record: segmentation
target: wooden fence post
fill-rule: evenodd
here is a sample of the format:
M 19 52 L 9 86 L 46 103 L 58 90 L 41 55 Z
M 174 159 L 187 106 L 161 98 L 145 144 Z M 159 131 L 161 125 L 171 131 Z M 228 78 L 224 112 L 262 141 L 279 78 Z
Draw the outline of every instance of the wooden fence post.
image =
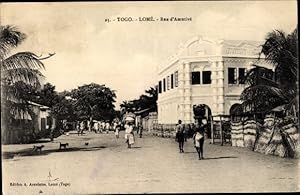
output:
M 213 116 L 211 116 L 211 143 L 214 144 L 214 134 L 213 121 Z
M 220 134 L 221 142 L 221 146 L 223 146 L 223 134 L 222 123 L 222 119 L 220 116 Z

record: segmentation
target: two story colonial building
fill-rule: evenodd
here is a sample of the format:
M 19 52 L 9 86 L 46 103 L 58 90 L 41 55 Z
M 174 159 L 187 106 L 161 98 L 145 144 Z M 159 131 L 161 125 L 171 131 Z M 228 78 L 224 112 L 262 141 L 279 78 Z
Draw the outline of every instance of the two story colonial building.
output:
M 190 40 L 179 48 L 178 52 L 164 63 L 161 67 L 158 74 L 158 123 L 163 124 L 175 124 L 179 119 L 186 123 L 190 123 L 194 122 L 193 105 L 205 104 L 207 107 L 207 115 L 228 115 L 231 107 L 235 104 L 241 103 L 239 99 L 242 91 L 246 86 L 239 78 L 243 78 L 246 74 L 247 70 L 251 69 L 253 64 L 258 64 L 269 68 L 272 66 L 263 60 L 258 60 L 258 55 L 261 50 L 261 46 L 262 42 L 233 40 L 215 40 L 204 38 L 199 36 Z

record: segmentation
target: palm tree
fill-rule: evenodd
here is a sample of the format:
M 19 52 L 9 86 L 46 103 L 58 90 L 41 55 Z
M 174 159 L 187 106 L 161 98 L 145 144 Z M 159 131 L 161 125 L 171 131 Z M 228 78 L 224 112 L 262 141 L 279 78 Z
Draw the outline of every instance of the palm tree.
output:
M 275 82 L 274 77 L 274 72 L 270 69 L 256 65 L 254 65 L 255 67 L 248 71 L 244 81 L 247 86 L 241 94 L 241 100 L 243 101 L 242 106 L 244 110 L 252 113 L 260 113 L 264 114 L 268 112 L 277 106 L 288 103 L 288 98 L 279 87 L 279 85 Z
M 9 120 L 15 113 L 23 111 L 27 109 L 26 102 L 22 97 L 19 83 L 22 82 L 36 89 L 39 89 L 41 85 L 40 80 L 43 76 L 39 70 L 44 68 L 44 63 L 43 65 L 42 60 L 47 59 L 55 54 L 50 54 L 46 57 L 38 56 L 31 52 L 20 52 L 11 54 L 11 50 L 19 45 L 26 39 L 26 35 L 18 30 L 16 27 L 8 26 L 0 26 L 0 55 L 1 77 L 1 129 L 6 129 L 5 125 Z
M 266 60 L 274 64 L 275 68 L 275 81 L 279 84 L 281 89 L 286 90 L 297 89 L 298 79 L 298 32 L 297 27 L 292 33 L 287 35 L 283 31 L 277 30 L 270 32 L 267 36 L 266 41 L 262 47 L 261 54 L 264 54 Z
M 297 75 L 298 71 L 298 31 L 297 28 L 290 34 L 286 35 L 283 31 L 277 30 L 268 33 L 265 43 L 262 45 L 262 49 L 259 58 L 264 55 L 266 61 L 274 65 L 274 71 L 257 65 L 246 74 L 245 81 L 248 86 L 241 94 L 241 99 L 243 103 L 244 110 L 256 113 L 265 113 L 280 105 L 287 105 L 284 107 L 288 110 L 293 107 L 294 109 L 298 106 L 297 98 L 297 94 L 298 79 Z
M 10 85 L 18 81 L 22 81 L 31 86 L 40 87 L 40 78 L 43 76 L 39 70 L 44 68 L 44 63 L 43 65 L 42 60 L 47 59 L 55 54 L 49 54 L 49 56 L 43 58 L 31 52 L 21 52 L 10 55 L 11 49 L 15 48 L 19 45 L 25 40 L 26 36 L 23 32 L 18 31 L 16 27 L 8 26 L 0 26 L 0 57 L 2 80 L 3 84 Z

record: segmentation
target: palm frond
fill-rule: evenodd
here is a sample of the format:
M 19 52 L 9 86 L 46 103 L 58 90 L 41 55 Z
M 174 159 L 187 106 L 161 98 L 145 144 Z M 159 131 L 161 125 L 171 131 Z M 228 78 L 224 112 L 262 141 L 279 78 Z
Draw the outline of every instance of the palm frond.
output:
M 286 36 L 284 32 L 279 30 L 275 30 L 267 34 L 266 41 L 262 47 L 261 53 L 265 55 L 267 61 L 268 60 L 272 62 L 272 63 L 276 65 L 278 61 L 279 56 L 281 52 L 285 47 L 286 40 Z
M 242 105 L 244 110 L 255 112 L 267 112 L 276 107 L 277 106 L 288 103 L 289 99 L 288 100 L 289 97 L 279 88 L 271 86 L 263 85 L 254 85 L 256 86 L 251 86 L 246 88 L 242 93 L 240 97 L 240 98 L 243 102 Z
M 274 64 L 275 68 L 276 77 L 279 83 L 284 83 L 288 85 L 292 83 L 297 79 L 298 69 L 298 38 L 297 33 L 298 31 L 297 28 L 291 34 L 287 35 L 282 31 L 276 30 L 268 34 L 266 38 L 266 41 L 262 47 L 261 54 L 265 55 L 267 61 L 269 61 Z
M 35 69 L 21 68 L 18 68 L 14 69 L 10 69 L 2 72 L 2 79 L 5 80 L 6 83 L 10 85 L 18 82 L 21 81 L 28 85 L 32 86 L 36 88 L 40 88 L 41 86 L 41 79 L 45 77 L 43 75 L 39 70 Z
M 39 69 L 43 68 L 44 70 L 44 65 L 41 61 L 37 55 L 31 52 L 19 52 L 3 60 L 1 66 L 1 71 L 3 71 L 13 69 L 22 68 L 35 69 Z
M 250 69 L 247 73 L 243 79 L 243 81 L 247 84 L 251 86 L 256 85 L 263 84 L 270 85 L 276 87 L 278 87 L 278 84 L 273 80 L 274 74 L 274 72 L 270 69 L 258 65 L 254 65 L 253 64 L 254 68 Z
M 18 30 L 16 27 L 11 26 L 7 25 L 9 26 L 0 26 L 0 55 L 1 59 L 5 59 L 4 58 L 8 53 L 11 48 L 16 47 L 26 38 L 26 35 Z
M 19 98 L 20 94 L 20 92 L 16 87 L 12 86 L 8 87 L 3 87 L 3 94 L 5 95 L 4 97 L 6 102 L 8 102 L 16 104 L 22 104 L 26 102 L 24 99 Z
M 10 102 L 9 108 L 9 113 L 11 116 L 11 118 L 18 119 L 27 119 L 32 117 L 30 113 L 32 113 L 31 109 L 28 103 L 24 101 L 25 102 L 19 103 L 21 102 Z
M 291 100 L 286 106 L 287 111 L 288 110 L 292 110 L 294 106 L 296 112 L 299 112 L 299 95 L 298 94 L 292 99 Z
M 280 88 L 272 86 L 265 85 L 261 84 L 261 85 L 250 86 L 244 89 L 241 95 L 241 100 L 253 99 L 253 98 L 257 99 L 258 98 L 267 98 L 271 97 L 280 99 L 283 101 L 288 100 L 288 98 Z M 252 97 L 255 96 L 257 97 Z

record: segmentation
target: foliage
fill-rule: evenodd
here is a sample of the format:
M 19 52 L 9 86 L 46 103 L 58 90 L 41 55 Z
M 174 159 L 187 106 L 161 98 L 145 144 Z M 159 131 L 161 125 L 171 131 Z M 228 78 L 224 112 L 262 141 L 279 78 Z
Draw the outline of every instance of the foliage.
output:
M 122 110 L 122 113 L 125 113 L 126 111 L 130 112 L 143 110 L 146 109 L 152 109 L 153 111 L 157 111 L 157 103 L 156 103 L 158 96 L 156 88 L 152 87 L 150 89 L 146 90 L 145 89 L 145 94 L 143 94 L 137 99 L 136 99 L 129 101 L 123 101 L 123 102 L 120 106 Z
M 92 83 L 90 84 L 81 86 L 76 89 L 74 89 L 70 92 L 70 96 L 74 99 L 75 103 L 74 102 L 75 114 L 76 112 L 78 118 L 81 119 L 87 119 L 92 120 L 92 118 L 108 120 L 112 120 L 114 117 L 114 104 L 116 96 L 115 92 L 109 88 L 104 85 L 94 84 L 96 83 Z
M 289 89 L 297 87 L 298 75 L 298 30 L 297 28 L 290 34 L 286 35 L 286 33 L 282 31 L 278 30 L 274 30 L 273 32 L 268 33 L 266 41 L 262 47 L 261 54 L 264 54 L 266 60 L 270 61 L 275 67 L 275 72 L 276 80 L 279 84 L 282 89 Z
M 260 66 L 256 66 L 248 72 L 245 78 L 245 82 L 248 86 L 243 91 L 241 95 L 241 99 L 243 102 L 242 106 L 248 111 L 258 113 L 268 112 L 275 107 L 288 102 L 286 101 L 287 97 L 286 96 L 278 86 L 279 86 L 275 81 L 274 76 L 274 72 L 270 69 L 268 69 Z
M 297 34 L 298 32 L 297 27 L 291 34 L 287 35 L 283 32 L 278 30 L 268 33 L 265 43 L 262 45 L 262 49 L 259 58 L 264 55 L 266 60 L 274 65 L 274 71 L 257 65 L 246 74 L 245 81 L 247 85 L 241 95 L 242 105 L 245 111 L 256 113 L 266 113 L 278 106 L 285 105 L 289 105 L 285 108 L 292 108 L 291 104 L 296 105 L 295 99 L 297 95 L 298 77 L 297 78 L 298 66 L 298 38 Z
M 26 94 L 26 90 L 39 89 L 41 85 L 40 80 L 43 76 L 39 70 L 44 68 L 44 63 L 43 65 L 42 60 L 47 59 L 55 54 L 49 54 L 49 56 L 43 58 L 31 52 L 20 52 L 11 54 L 12 49 L 17 47 L 25 40 L 26 36 L 25 34 L 19 31 L 16 27 L 8 26 L 0 26 L 0 54 L 1 76 L 1 113 L 2 129 L 7 129 L 7 126 L 12 119 L 13 115 L 22 113 L 20 112 L 30 111 L 26 103 L 27 103 L 28 99 L 31 94 Z
M 53 105 L 52 110 L 53 113 L 59 121 L 60 120 L 74 121 L 78 118 L 76 118 L 76 114 L 74 110 L 75 100 L 67 98 L 67 96 L 60 94 L 59 93 L 59 98 L 57 103 Z
M 55 86 L 49 83 L 46 83 L 41 90 L 36 93 L 37 95 L 34 99 L 33 101 L 42 105 L 43 105 L 47 106 L 51 108 L 52 107 L 59 102 L 60 97 L 56 91 L 55 90 Z
M 40 91 L 36 92 L 36 96 L 31 100 L 42 105 L 44 105 L 50 107 L 53 115 L 56 119 L 60 120 L 64 120 L 65 119 L 69 121 L 75 121 L 76 119 L 74 111 L 74 105 L 75 101 L 73 99 L 69 98 L 68 99 L 69 92 L 66 91 L 59 93 L 55 90 L 55 86 L 49 83 L 46 83 Z
M 19 31 L 16 27 L 6 26 L 0 26 L 0 49 L 1 71 L 1 79 L 3 84 L 9 85 L 18 81 L 22 81 L 31 86 L 40 87 L 40 78 L 44 76 L 39 72 L 39 69 L 43 69 L 45 67 L 41 60 L 47 59 L 55 54 L 49 54 L 49 56 L 42 58 L 31 52 L 21 52 L 10 55 L 11 49 L 15 48 L 25 40 L 26 36 L 25 34 Z

